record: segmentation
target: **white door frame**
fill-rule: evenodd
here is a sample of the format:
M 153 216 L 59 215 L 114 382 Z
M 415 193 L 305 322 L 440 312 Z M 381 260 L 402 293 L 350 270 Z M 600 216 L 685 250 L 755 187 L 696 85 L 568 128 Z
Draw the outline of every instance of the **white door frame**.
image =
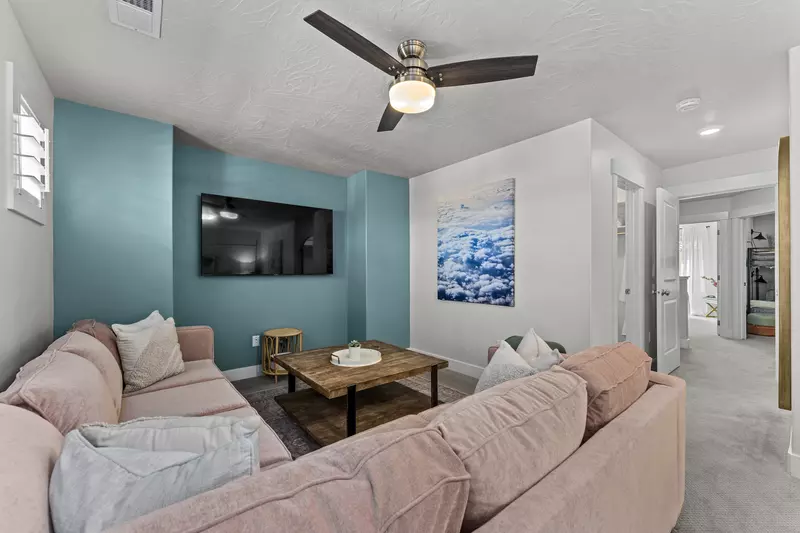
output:
M 631 221 L 626 223 L 626 260 L 628 267 L 626 274 L 626 283 L 632 292 L 626 300 L 626 339 L 644 350 L 646 349 L 644 311 L 645 299 L 643 275 L 644 271 L 644 189 L 628 179 L 612 168 L 612 200 L 614 207 L 612 211 L 611 229 L 613 237 L 612 272 L 614 282 L 621 274 L 616 259 L 618 255 L 617 220 L 617 191 L 621 184 L 628 190 L 627 213 Z M 618 314 L 615 307 L 612 317 L 614 341 L 618 340 L 619 323 Z M 611 301 L 617 304 L 619 300 L 615 282 L 611 285 L 613 294 Z

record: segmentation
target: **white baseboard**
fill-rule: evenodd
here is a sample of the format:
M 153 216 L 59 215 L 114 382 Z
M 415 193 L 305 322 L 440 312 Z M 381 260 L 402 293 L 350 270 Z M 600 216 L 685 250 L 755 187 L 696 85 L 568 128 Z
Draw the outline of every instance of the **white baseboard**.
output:
M 244 367 L 223 371 L 223 373 L 229 381 L 236 381 L 256 377 L 262 374 L 260 365 L 254 365 L 252 366 Z
M 789 434 L 790 436 L 789 448 L 787 452 L 787 469 L 792 476 L 796 478 L 800 478 L 800 455 L 794 453 L 793 448 L 793 444 L 792 442 L 794 437 L 793 432 Z
M 446 357 L 441 355 L 410 347 L 409 350 L 441 359 L 447 360 L 449 364 L 448 368 L 453 371 L 473 377 L 480 378 L 483 371 L 483 367 Z

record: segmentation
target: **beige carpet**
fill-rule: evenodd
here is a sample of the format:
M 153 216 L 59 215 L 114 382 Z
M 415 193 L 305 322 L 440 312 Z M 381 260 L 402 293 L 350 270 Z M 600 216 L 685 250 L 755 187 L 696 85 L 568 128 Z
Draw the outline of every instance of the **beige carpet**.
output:
M 682 350 L 682 365 L 675 373 L 687 381 L 687 429 L 686 496 L 683 512 L 674 531 L 678 533 L 795 533 L 800 531 L 800 480 L 789 477 L 785 467 L 791 421 L 790 414 L 777 409 L 777 388 L 775 378 L 774 339 L 753 336 L 745 341 L 734 341 L 717 337 L 715 320 L 692 319 L 690 328 L 692 350 Z

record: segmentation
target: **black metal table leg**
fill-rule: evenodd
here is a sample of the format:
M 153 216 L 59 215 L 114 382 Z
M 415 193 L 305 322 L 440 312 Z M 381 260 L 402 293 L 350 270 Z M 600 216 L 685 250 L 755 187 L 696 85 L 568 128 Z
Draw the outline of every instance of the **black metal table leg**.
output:
M 289 374 L 288 372 L 288 392 L 290 393 L 295 392 L 296 388 L 296 379 L 294 375 L 290 372 Z
M 356 386 L 354 385 L 348 387 L 347 394 L 347 436 L 353 436 L 356 432 Z
M 436 407 L 438 404 L 438 366 L 433 365 L 431 368 L 430 376 L 431 386 L 431 407 Z

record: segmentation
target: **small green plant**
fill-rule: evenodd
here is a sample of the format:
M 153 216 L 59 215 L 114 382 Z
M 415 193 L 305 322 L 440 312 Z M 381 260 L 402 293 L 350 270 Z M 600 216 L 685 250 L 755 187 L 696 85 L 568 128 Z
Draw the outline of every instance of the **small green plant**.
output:
M 360 342 L 359 342 L 356 340 L 351 340 L 348 346 L 351 348 L 360 348 L 361 346 Z

